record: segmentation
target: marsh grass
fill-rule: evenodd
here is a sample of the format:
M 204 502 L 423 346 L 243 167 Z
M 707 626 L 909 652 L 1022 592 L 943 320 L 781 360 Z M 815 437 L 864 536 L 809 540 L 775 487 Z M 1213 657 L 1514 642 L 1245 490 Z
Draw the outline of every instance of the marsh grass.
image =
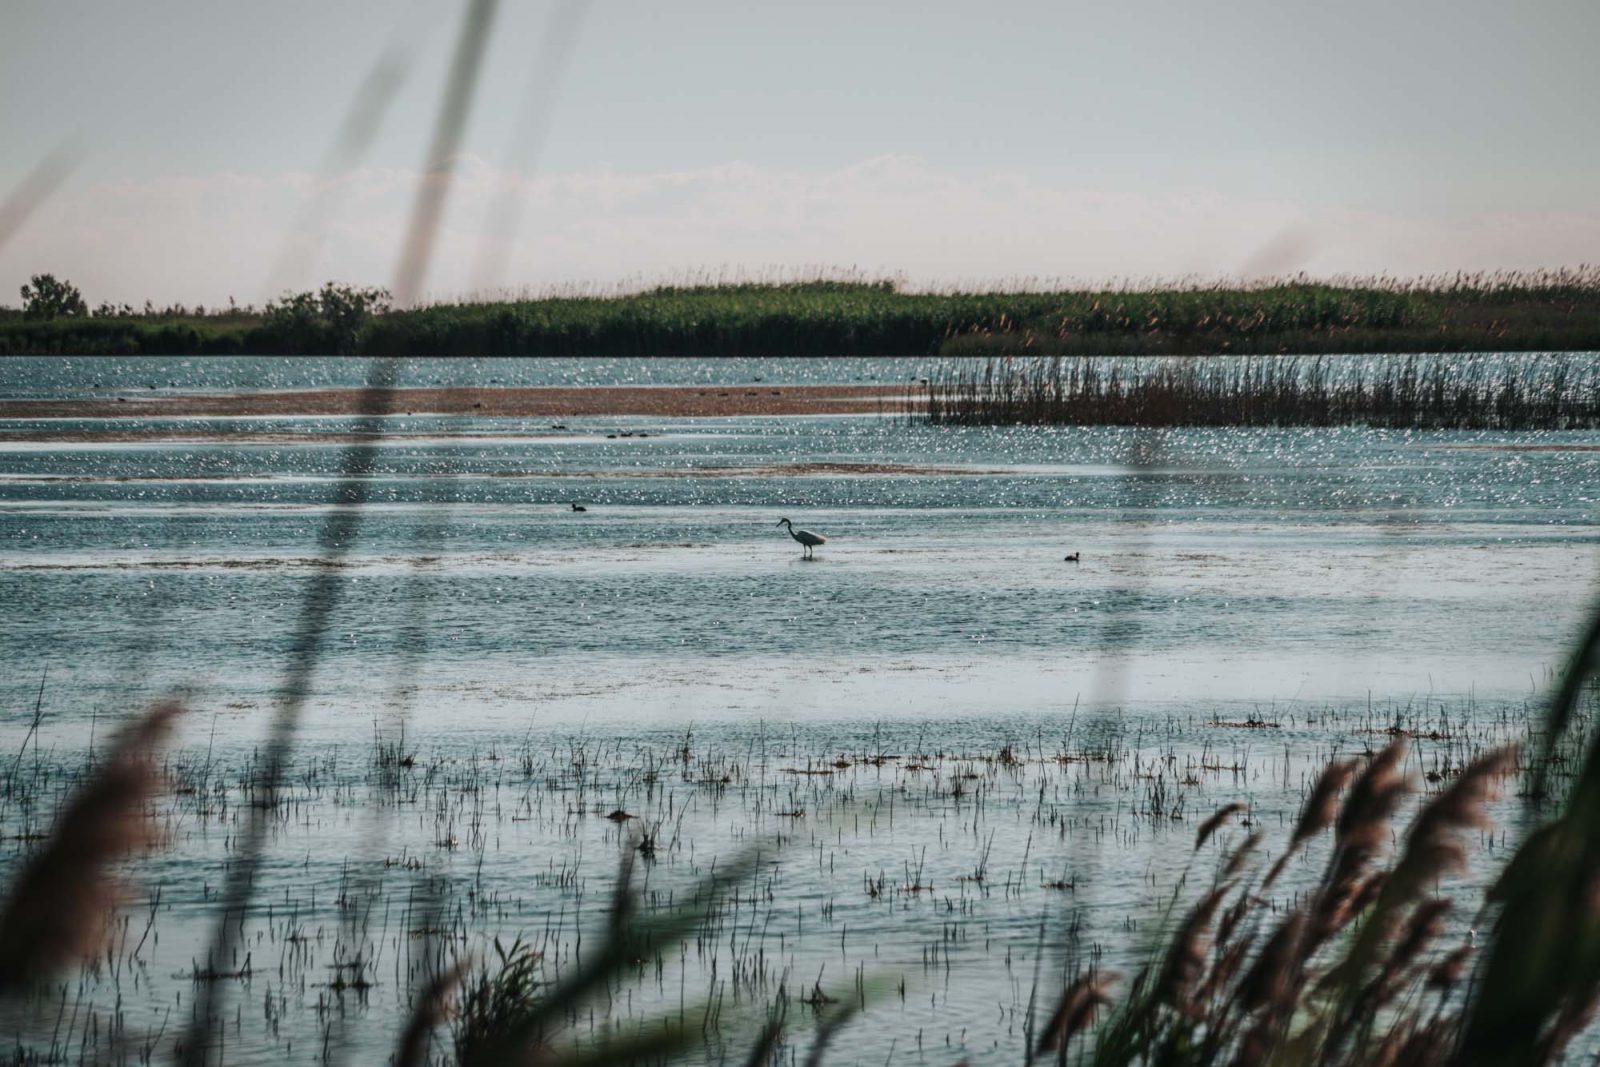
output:
M 751 934 L 792 912 L 792 900 L 769 895 L 795 857 L 814 854 L 828 866 L 871 844 L 889 820 L 923 820 L 965 840 L 935 878 L 921 849 L 865 887 L 844 872 L 819 912 L 804 921 L 842 951 L 834 907 L 878 910 L 922 950 L 924 982 L 960 982 L 990 951 L 966 940 L 984 925 L 979 905 L 1029 895 L 1050 915 L 1072 916 L 1096 874 L 1071 862 L 1072 850 L 1143 825 L 1194 857 L 1172 887 L 1168 933 L 1119 981 L 1090 953 L 1033 997 L 1039 1012 L 1017 1052 L 1045 1062 L 1175 1063 L 1450 1062 L 1384 1060 L 1393 1033 L 1448 1049 L 1460 1033 L 1478 953 L 1464 926 L 1490 927 L 1448 872 L 1471 854 L 1480 869 L 1492 793 L 1527 792 L 1544 746 L 1537 720 L 1470 719 L 1459 709 L 1377 707 L 1282 715 L 1284 728 L 1357 739 L 1354 758 L 1336 758 L 1321 775 L 1275 767 L 1275 757 L 1167 747 L 1186 730 L 1229 731 L 1197 720 L 1085 745 L 1014 736 L 985 751 L 948 752 L 905 737 L 856 749 L 708 748 L 694 735 L 665 736 L 659 750 L 607 739 L 529 740 L 519 749 L 439 753 L 375 733 L 368 752 L 302 754 L 272 802 L 276 825 L 309 827 L 366 796 L 417 826 L 420 862 L 406 852 L 382 862 L 389 877 L 341 877 L 327 934 L 311 901 L 268 893 L 269 910 L 250 919 L 239 956 L 192 980 L 236 990 L 222 1061 L 242 1047 L 284 1047 L 276 1028 L 293 1028 L 293 1008 L 261 1006 L 260 984 L 315 991 L 317 1026 L 329 1028 L 374 988 L 413 982 L 386 1045 L 413 1063 L 714 1061 L 848 1062 L 854 1052 L 839 1035 L 874 998 L 897 1000 L 867 969 L 840 981 L 832 964 L 797 977 L 793 962 L 751 945 Z M 526 919 L 474 872 L 500 851 L 496 838 L 534 823 L 564 841 L 607 840 L 628 860 L 582 928 Z M 148 913 L 76 980 L 90 995 L 62 1007 L 68 1042 L 52 1043 L 52 988 L 32 981 L 11 996 L 44 1020 L 40 1052 L 120 1063 L 164 1060 L 171 1043 L 123 1023 L 108 1044 L 109 1020 L 90 1008 L 142 972 L 140 925 L 160 932 L 173 914 L 156 893 Z M 209 827 L 237 840 L 225 854 L 238 863 L 265 756 L 223 764 L 197 752 L 152 763 L 153 781 L 169 785 L 149 809 L 170 825 Z M 71 768 L 48 758 L 19 776 L 3 813 L 11 826 L 25 796 L 89 794 L 116 760 L 104 756 Z M 1550 755 L 1551 803 L 1572 804 L 1598 694 L 1584 684 Z M 756 855 L 718 861 L 680 828 L 683 811 L 705 805 L 725 814 L 731 826 L 772 836 Z M 553 916 L 581 897 L 581 846 L 575 856 L 529 871 L 530 905 Z M 1264 777 L 1303 782 L 1303 803 L 1273 834 L 1260 807 L 1221 801 L 1233 790 L 1261 791 Z M 1035 838 L 1036 860 L 995 855 L 996 836 L 976 828 L 1017 817 Z M 132 872 L 82 863 L 77 878 L 120 885 Z M 1563 1028 L 1577 1033 L 1582 998 L 1551 1001 Z M 1081 809 L 1094 796 L 1117 797 L 1115 822 Z M 114 898 L 98 895 L 101 928 L 119 929 Z M 872 946 L 849 944 L 852 967 L 872 965 Z M 1130 917 L 1156 927 L 1149 904 L 1129 899 Z M 659 837 L 650 857 L 637 852 L 641 824 Z M 1284 860 L 1295 865 L 1288 890 L 1270 891 Z M 1040 891 L 1047 866 L 1073 885 Z M 393 959 L 393 976 L 356 962 Z M 980 1022 L 950 1014 L 951 1034 Z M 1533 744 L 1504 747 L 1533 726 Z M 1069 862 L 1041 850 L 1058 839 Z M 1554 1020 L 1535 1030 L 1548 1043 Z
M 971 290 L 911 291 L 898 281 L 845 272 L 787 273 L 754 280 L 710 275 L 612 292 L 569 288 L 519 297 L 444 302 L 392 309 L 366 322 L 348 350 L 382 356 L 530 356 L 687 357 L 978 356 L 1574 351 L 1600 349 L 1600 270 L 1584 269 L 1424 278 L 1276 279 L 1253 283 L 1158 280 L 1105 288 L 1035 289 L 1005 286 Z M 147 309 L 39 322 L 0 314 L 0 353 L 145 354 L 331 354 L 338 338 L 279 329 L 265 314 L 248 309 L 198 314 L 191 308 Z
M 1359 362 L 1308 357 L 1248 357 L 1219 360 L 1127 360 L 1061 357 L 948 364 L 908 399 L 935 425 L 1114 425 L 1160 427 L 1191 426 L 1365 426 L 1393 429 L 1561 430 L 1600 427 L 1600 363 L 1593 356 L 1548 354 L 1517 357 L 1378 356 Z
M 508 1040 L 530 1028 L 541 997 L 543 983 L 539 980 L 541 953 L 518 937 L 507 947 L 498 937 L 493 940 L 493 957 L 467 973 L 452 1028 L 452 1041 L 456 1062 L 460 1064 L 487 1064 Z
M 397 981 L 422 977 L 392 1046 L 404 1067 L 430 1061 L 432 1033 L 450 1024 L 454 1063 L 654 1063 L 684 1053 L 754 1064 L 782 1055 L 791 1012 L 812 1011 L 816 1034 L 805 1063 L 820 1064 L 869 998 L 863 962 L 848 993 L 814 981 L 803 993 L 749 936 L 761 897 L 753 853 L 706 874 L 680 899 L 636 894 L 626 865 L 598 938 L 554 964 L 518 935 L 473 966 L 469 941 L 508 918 L 505 903 L 482 891 L 482 864 L 505 790 L 513 821 L 541 819 L 572 837 L 584 814 L 640 809 L 651 849 L 614 829 L 627 862 L 695 863 L 673 820 L 680 794 L 741 808 L 750 821 L 833 862 L 845 815 L 917 807 L 960 825 L 1006 796 L 1040 834 L 1102 833 L 1070 809 L 1090 789 L 1123 795 L 1116 819 L 1155 826 L 1188 820 L 1187 782 L 1251 782 L 1247 762 L 1146 754 L 1131 746 L 999 747 L 994 753 L 830 753 L 832 773 L 778 776 L 747 753 L 694 752 L 689 736 L 670 759 L 587 741 L 558 754 L 538 751 L 430 760 L 382 738 L 353 780 L 332 752 L 297 759 L 292 743 L 340 581 L 334 568 L 309 588 L 270 746 L 227 773 L 206 762 L 155 760 L 176 708 L 163 707 L 132 723 L 108 756 L 73 769 L 14 766 L 2 798 L 9 826 L 57 803 L 51 830 L 16 834 L 25 849 L 0 914 L 0 997 L 55 1023 L 46 1036 L 15 1034 L 15 1062 L 220 1062 L 241 1041 L 245 996 L 228 1016 L 223 991 L 254 980 L 254 953 L 276 950 L 278 980 L 311 995 L 323 1062 L 332 1062 L 332 1020 L 372 987 L 368 960 L 388 947 Z M 1109 1064 L 1536 1063 L 1556 1059 L 1591 1016 L 1600 979 L 1600 750 L 1578 711 L 1600 636 L 1573 657 L 1535 766 L 1506 748 L 1462 760 L 1466 747 L 1447 747 L 1427 775 L 1443 786 L 1403 831 L 1395 815 L 1419 786 L 1402 762 L 1406 742 L 1330 766 L 1313 787 L 1280 857 L 1268 866 L 1260 830 L 1223 853 L 1209 887 L 1173 890 L 1174 924 L 1097 1032 L 1096 1013 L 1113 1001 L 1113 975 L 1092 964 L 1071 978 L 1023 1055 Z M 952 355 L 1600 349 L 1600 273 L 1581 271 L 1436 279 L 1126 287 L 1109 290 L 910 293 L 891 283 L 851 277 L 658 287 L 627 294 L 440 305 L 379 313 L 347 334 L 289 334 L 252 309 L 119 309 L 39 323 L 0 315 L 0 353 L 300 353 L 328 346 L 375 355 Z M 1318 367 L 1257 364 L 1231 378 L 1176 372 L 1128 392 L 1107 371 L 1053 394 L 1056 370 L 1028 371 L 1000 391 L 947 379 L 929 393 L 935 421 L 1075 421 L 1096 404 L 1098 421 L 1212 418 L 1249 424 L 1594 425 L 1593 375 L 1554 389 L 1519 379 L 1458 383 L 1398 362 L 1368 389 L 1327 384 Z M 255 876 L 270 834 L 311 822 L 318 803 L 346 804 L 362 785 L 393 809 L 411 811 L 439 848 L 478 861 L 450 908 L 403 903 L 392 922 L 382 880 L 341 879 L 332 948 L 293 902 L 262 915 Z M 122 1002 L 150 977 L 141 956 L 164 907 L 157 887 L 142 937 L 123 914 L 128 859 L 158 838 L 147 811 L 162 780 L 169 819 L 223 829 L 226 877 L 214 940 L 188 970 L 190 1030 L 182 1042 L 130 1023 Z M 1440 945 L 1456 903 L 1432 892 L 1485 824 L 1489 792 L 1532 774 L 1560 814 L 1521 845 L 1490 893 L 1495 929 L 1472 981 L 1473 944 Z M 691 939 L 712 965 L 704 998 L 673 1013 L 627 1011 L 619 994 Z M 472 4 L 434 143 L 448 149 L 464 121 L 493 3 Z M 445 185 L 418 188 L 418 222 L 396 277 L 403 305 L 421 289 Z M 881 872 L 862 892 L 876 909 L 938 908 L 923 852 L 899 884 Z M 1034 872 L 991 865 L 992 831 L 947 915 L 989 894 L 1021 894 Z M 1309 856 L 1329 835 L 1320 880 L 1283 902 L 1266 894 L 1291 857 Z M 288 997 L 268 988 L 250 1017 L 264 1046 L 274 1047 Z M 369 445 L 345 454 L 340 488 L 358 513 Z M 1221 807 L 1194 833 L 1194 855 L 1220 843 L 1242 802 Z M 967 934 L 953 920 L 923 954 L 924 971 L 952 970 L 949 943 Z M 562 863 L 532 877 L 533 887 L 560 895 L 579 884 L 577 865 Z M 352 517 L 323 532 L 323 561 L 333 565 L 359 533 Z M 1031 774 L 1051 777 L 1068 802 L 1047 808 L 1043 780 L 1034 806 Z M 723 1018 L 724 1000 L 761 1008 L 758 1019 Z M 381 860 L 411 875 L 426 864 L 405 854 Z M 74 982 L 43 984 L 88 954 Z M 363 415 L 380 417 L 382 388 L 372 388 Z M 1570 789 L 1544 788 L 1581 763 Z

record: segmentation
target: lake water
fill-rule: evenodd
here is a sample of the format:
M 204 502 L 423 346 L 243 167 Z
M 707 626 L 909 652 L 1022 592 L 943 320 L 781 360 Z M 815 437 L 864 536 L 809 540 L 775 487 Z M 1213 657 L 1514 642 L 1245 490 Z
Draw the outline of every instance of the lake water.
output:
M 774 861 L 719 920 L 720 954 L 703 939 L 615 992 L 608 1010 L 625 1022 L 715 999 L 725 1030 L 783 989 L 882 987 L 831 1062 L 1016 1062 L 1034 988 L 1047 1000 L 1069 955 L 1131 968 L 1188 865 L 1194 815 L 1245 798 L 1269 835 L 1292 817 L 1307 778 L 1331 752 L 1363 751 L 1392 722 L 1444 724 L 1448 739 L 1414 750 L 1417 772 L 1519 732 L 1594 601 L 1600 572 L 1600 433 L 928 428 L 899 417 L 542 420 L 387 418 L 359 512 L 341 504 L 340 468 L 352 419 L 0 420 L 1 745 L 21 753 L 38 702 L 43 719 L 26 757 L 71 770 L 116 721 L 158 694 L 180 688 L 191 702 L 172 760 L 195 789 L 163 797 L 170 847 L 136 866 L 143 901 L 159 890 L 159 943 L 142 951 L 143 979 L 98 977 L 83 996 L 103 1011 L 120 995 L 129 1030 L 180 1029 L 193 1003 L 191 978 L 246 803 L 227 799 L 265 735 L 330 514 L 349 512 L 337 597 L 296 741 L 293 814 L 274 829 L 251 929 L 252 977 L 229 984 L 229 1062 L 266 1062 L 323 1047 L 363 1062 L 388 1053 L 418 957 L 402 917 L 421 885 L 443 883 L 461 904 L 458 942 L 482 955 L 486 937 L 533 939 L 559 969 L 601 920 L 622 845 L 642 829 L 661 841 L 639 877 L 658 893 L 681 892 L 748 841 L 766 840 Z M 421 362 L 401 385 L 907 381 L 931 372 L 923 360 Z M 0 361 L 0 398 L 75 397 L 107 390 L 221 391 L 359 384 L 359 360 L 15 360 Z M 26 847 L 8 838 L 47 823 L 53 796 L 4 806 L 7 869 Z M 400 793 L 374 769 L 374 738 L 399 739 L 415 762 Z M 372 985 L 360 998 L 329 985 L 354 950 Z M 828 536 L 810 562 L 776 521 Z M 1117 752 L 1112 762 L 1059 762 L 1087 749 Z M 702 1059 L 742 1061 L 739 1048 L 712 1044 Z M 171 431 L 166 437 L 109 439 L 129 429 Z M 642 817 L 619 826 L 600 817 L 617 808 Z

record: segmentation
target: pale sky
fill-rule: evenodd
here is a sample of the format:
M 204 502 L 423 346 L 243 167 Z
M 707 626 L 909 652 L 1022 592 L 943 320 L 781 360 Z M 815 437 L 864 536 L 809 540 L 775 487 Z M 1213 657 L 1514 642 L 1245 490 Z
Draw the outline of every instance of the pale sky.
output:
M 477 289 L 490 200 L 509 181 L 524 206 L 501 283 L 512 288 L 791 273 L 821 266 L 897 274 L 921 286 L 1306 272 L 1399 274 L 1567 266 L 1600 260 L 1599 4 L 1592 0 L 1359 0 L 1312 4 L 1295 0 L 771 3 L 743 0 L 562 0 L 567 11 L 585 8 L 552 100 L 551 0 L 501 0 L 426 289 L 443 298 Z M 327 280 L 390 285 L 465 0 L 6 2 L 0 12 L 0 197 L 59 145 L 78 152 L 78 166 L 0 251 L 0 301 L 12 304 L 29 273 L 49 271 L 77 282 L 89 301 L 244 303 Z M 322 170 L 360 87 L 386 51 L 410 57 L 371 147 L 330 175 Z M 545 119 L 542 152 L 514 134 Z

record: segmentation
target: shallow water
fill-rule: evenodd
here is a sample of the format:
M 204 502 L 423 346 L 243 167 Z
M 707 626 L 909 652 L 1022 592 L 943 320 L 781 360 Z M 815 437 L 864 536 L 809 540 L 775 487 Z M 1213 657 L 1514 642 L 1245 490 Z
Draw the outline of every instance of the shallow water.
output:
M 20 751 L 42 685 L 42 758 L 70 768 L 129 709 L 176 685 L 191 695 L 176 762 L 236 783 L 265 730 L 328 517 L 343 508 L 357 523 L 338 563 L 343 580 L 299 738 L 295 815 L 276 830 L 261 896 L 282 906 L 254 926 L 278 968 L 285 909 L 327 937 L 287 972 L 329 967 L 352 868 L 385 918 L 372 989 L 362 1002 L 340 995 L 338 1036 L 364 1059 L 389 1048 L 410 958 L 398 915 L 423 878 L 440 876 L 471 899 L 465 937 L 538 932 L 553 967 L 596 922 L 627 831 L 597 817 L 621 806 L 671 837 L 644 876 L 680 891 L 744 840 L 782 834 L 785 862 L 723 932 L 722 981 L 733 958 L 757 968 L 747 998 L 876 976 L 895 986 L 833 1062 L 877 1063 L 919 1047 L 930 1062 L 1015 1060 L 1038 966 L 1050 988 L 1069 912 L 1104 959 L 1127 971 L 1186 866 L 1194 824 L 1165 816 L 1249 798 L 1270 834 L 1294 813 L 1305 778 L 1332 751 L 1362 750 L 1393 721 L 1444 723 L 1452 739 L 1418 746 L 1416 770 L 1517 732 L 1592 601 L 1600 573 L 1600 433 L 1405 433 L 1363 430 L 926 429 L 895 418 L 833 417 L 680 420 L 392 418 L 372 461 L 366 507 L 349 509 L 338 478 L 350 419 L 0 421 L 0 642 L 10 669 L 0 681 L 0 744 Z M 204 789 L 168 797 L 173 846 L 140 868 L 144 886 L 161 885 L 160 941 L 137 992 L 121 989 L 136 1027 L 188 1011 L 190 982 L 241 806 L 208 808 Z M 95 388 L 352 384 L 355 361 L 178 361 L 0 362 L 0 396 L 80 395 Z M 518 385 L 589 379 L 839 381 L 917 374 L 919 361 L 456 365 L 438 360 L 415 377 L 494 374 Z M 245 1016 L 228 1060 L 259 1063 L 323 1041 L 333 993 L 274 973 L 231 995 L 244 1005 L 284 997 L 278 1026 Z M 703 950 L 643 982 L 622 1019 L 715 990 Z M 402 718 L 421 783 L 400 803 L 373 778 L 373 735 L 396 738 Z M 1114 769 L 1055 762 L 1054 756 L 1113 743 L 1124 756 Z M 776 524 L 782 516 L 830 538 L 811 562 Z M 92 435 L 150 428 L 225 437 L 96 442 Z M 44 802 L 4 808 L 8 836 L 47 818 Z M 85 431 L 72 442 L 4 439 L 5 430 Z M 1159 799 L 1134 767 L 1172 757 Z M 644 769 L 670 767 L 687 734 L 694 764 L 651 779 Z M 1268 718 L 1266 731 L 1205 724 Z M 907 759 L 873 767 L 860 758 L 888 751 Z M 995 875 L 969 879 L 984 853 Z

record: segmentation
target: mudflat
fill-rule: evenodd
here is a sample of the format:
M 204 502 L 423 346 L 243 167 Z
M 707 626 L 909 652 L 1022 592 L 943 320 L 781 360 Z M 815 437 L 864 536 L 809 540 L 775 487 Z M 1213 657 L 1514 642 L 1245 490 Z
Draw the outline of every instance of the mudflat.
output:
M 771 415 L 859 414 L 903 411 L 921 399 L 901 385 L 756 385 L 746 386 L 678 387 L 603 386 L 599 387 L 427 387 L 371 391 L 349 388 L 202 394 L 144 394 L 130 392 L 84 399 L 0 401 L 0 419 L 52 418 L 231 417 L 303 415 L 352 415 L 375 410 L 383 413 L 544 417 L 617 416 L 696 417 Z

